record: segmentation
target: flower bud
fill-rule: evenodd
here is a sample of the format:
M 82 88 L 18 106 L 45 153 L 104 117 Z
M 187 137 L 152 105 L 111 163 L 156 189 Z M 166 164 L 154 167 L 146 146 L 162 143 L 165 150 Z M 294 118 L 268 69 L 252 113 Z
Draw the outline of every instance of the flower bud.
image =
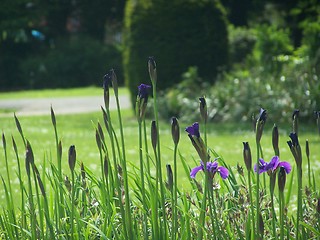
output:
M 110 73 L 111 77 L 112 84 L 116 98 L 118 95 L 118 86 L 117 77 L 115 73 L 114 69 L 111 69 L 109 73 Z
M 103 80 L 104 97 L 104 101 L 106 109 L 109 109 L 110 98 L 109 87 L 111 83 L 112 80 L 111 77 L 110 73 L 108 73 L 104 75 Z
M 286 172 L 284 167 L 280 167 L 280 169 L 278 175 L 278 186 L 279 192 L 283 192 L 285 187 L 286 179 Z
M 260 143 L 261 138 L 262 136 L 263 130 L 267 117 L 267 113 L 265 109 L 261 108 L 260 111 L 260 113 L 256 123 L 256 142 L 259 143 Z
M 180 130 L 178 121 L 176 117 L 173 117 L 172 119 L 171 126 L 172 138 L 175 145 L 178 145 L 180 137 Z
M 75 167 L 76 159 L 76 153 L 75 146 L 73 145 L 71 145 L 69 149 L 68 159 L 69 165 L 71 172 L 73 172 Z
M 168 187 L 171 192 L 173 188 L 173 174 L 172 169 L 170 164 L 167 164 L 166 167 L 167 171 Z
M 150 78 L 152 83 L 155 84 L 157 82 L 157 78 L 156 63 L 154 59 L 155 58 L 151 56 L 151 57 L 148 58 L 148 69 Z
M 204 97 L 200 97 L 202 98 L 199 98 L 200 104 L 200 113 L 202 118 L 205 124 L 207 122 L 208 114 L 207 110 L 207 106 L 206 101 Z
M 2 133 L 2 137 L 3 147 L 5 150 L 6 152 L 6 140 L 5 135 L 6 134 Z
M 26 166 L 26 171 L 28 176 L 30 176 L 30 165 L 34 166 L 34 157 L 31 145 L 30 145 L 29 141 L 27 141 L 26 150 L 26 162 L 25 160 Z
M 272 143 L 275 154 L 275 156 L 279 156 L 280 155 L 279 148 L 279 136 L 278 127 L 274 124 L 272 131 Z
M 100 136 L 98 131 L 96 128 L 95 138 L 96 136 L 96 143 L 100 152 L 102 145 L 102 144 Z
M 244 147 L 243 150 L 243 155 L 245 164 L 248 171 L 251 171 L 252 167 L 252 159 L 250 147 L 248 142 L 243 142 Z
M 52 105 L 51 107 L 51 120 L 54 127 L 55 129 L 56 127 L 56 119 L 54 111 Z
M 291 138 L 291 141 L 287 141 L 287 143 L 294 157 L 298 168 L 301 168 L 302 164 L 302 159 L 301 148 L 299 144 L 297 133 L 290 133 L 289 137 Z
M 309 142 L 307 138 L 306 143 L 306 155 L 309 160 L 310 153 L 309 146 Z
M 299 110 L 297 109 L 295 110 L 294 111 L 292 117 L 293 129 L 293 133 L 299 134 L 298 133 L 298 126 Z
M 152 144 L 154 151 L 156 151 L 156 147 L 158 139 L 158 135 L 157 130 L 156 121 L 153 120 L 151 124 L 151 138 Z
M 318 198 L 317 202 L 317 206 L 316 210 L 319 215 L 320 215 L 320 198 Z

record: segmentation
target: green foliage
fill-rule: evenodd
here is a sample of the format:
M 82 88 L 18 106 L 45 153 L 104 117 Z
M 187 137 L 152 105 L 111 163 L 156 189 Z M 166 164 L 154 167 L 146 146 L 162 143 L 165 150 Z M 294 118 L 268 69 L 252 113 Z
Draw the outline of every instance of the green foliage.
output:
M 291 55 L 293 52 L 293 47 L 290 39 L 288 30 L 279 28 L 273 25 L 262 25 L 256 28 L 257 39 L 254 50 L 254 56 L 258 62 L 261 67 L 263 67 L 266 72 L 280 74 L 282 65 L 280 61 L 277 61 L 277 56 L 282 55 Z M 252 63 L 256 65 L 256 62 Z
M 254 29 L 249 28 L 245 27 L 234 27 L 233 25 L 229 24 L 228 29 L 229 40 L 230 50 L 230 62 L 233 64 L 241 63 L 245 63 L 246 61 L 247 56 L 252 53 L 255 44 L 257 40 L 257 37 L 255 32 Z
M 93 39 L 85 37 L 80 37 L 66 41 L 62 41 L 57 43 L 55 48 L 52 49 L 44 56 L 31 57 L 22 63 L 22 69 L 23 75 L 27 83 L 29 88 L 42 88 L 73 87 L 77 86 L 100 85 L 101 77 L 106 70 L 111 68 L 115 68 L 117 72 L 122 72 L 121 55 L 119 49 L 112 45 L 104 45 Z M 119 74 L 119 83 L 124 78 Z
M 133 102 L 137 93 L 137 87 L 139 83 L 147 81 L 148 77 L 145 63 L 148 56 L 154 56 L 159 65 L 162 70 L 158 75 L 158 81 L 157 86 L 161 89 L 165 89 L 179 82 L 181 74 L 187 70 L 189 66 L 197 66 L 201 77 L 213 83 L 219 69 L 227 64 L 228 47 L 226 23 L 225 16 L 221 7 L 216 1 L 182 1 L 176 0 L 169 3 L 167 1 L 160 0 L 156 1 L 128 1 L 126 6 L 125 25 L 124 61 L 125 79 L 132 95 Z
M 249 70 L 237 70 L 221 75 L 219 80 L 212 87 L 208 86 L 200 86 L 197 82 L 197 75 L 193 75 L 195 70 L 191 68 L 184 76 L 183 81 L 170 90 L 165 92 L 159 100 L 162 106 L 159 110 L 162 116 L 166 117 L 174 115 L 184 118 L 196 120 L 195 116 L 193 112 L 196 106 L 195 101 L 202 96 L 206 96 L 208 106 L 210 106 L 209 119 L 217 122 L 222 121 L 248 121 L 259 106 L 268 109 L 273 109 L 270 112 L 270 118 L 275 119 L 280 122 L 287 122 L 292 120 L 287 116 L 292 113 L 293 109 L 300 109 L 301 121 L 314 121 L 313 111 L 320 109 L 320 83 L 315 68 L 310 68 L 310 63 L 306 58 L 302 58 L 285 55 L 280 55 L 274 60 L 281 64 L 281 72 L 277 75 L 267 72 L 262 68 L 252 68 Z

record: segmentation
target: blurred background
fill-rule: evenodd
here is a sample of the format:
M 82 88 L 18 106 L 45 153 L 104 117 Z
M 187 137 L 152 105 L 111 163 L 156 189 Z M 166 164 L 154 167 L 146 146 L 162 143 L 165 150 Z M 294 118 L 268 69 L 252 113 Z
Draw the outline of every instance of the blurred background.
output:
M 190 119 L 197 103 L 195 99 L 205 95 L 211 110 L 210 119 L 216 121 L 247 121 L 260 106 L 269 109 L 272 118 L 287 122 L 289 113 L 298 107 L 302 121 L 314 121 L 313 112 L 320 109 L 320 2 L 316 0 L 192 0 L 23 0 L 0 0 L 0 92 L 33 89 L 68 88 L 87 86 L 101 86 L 102 77 L 110 68 L 114 68 L 118 77 L 119 85 L 129 87 L 132 101 L 134 101 L 139 83 L 148 83 L 147 58 L 154 55 L 158 69 L 158 86 L 161 91 L 159 98 L 161 116 L 166 117 L 176 116 L 182 118 L 186 116 Z

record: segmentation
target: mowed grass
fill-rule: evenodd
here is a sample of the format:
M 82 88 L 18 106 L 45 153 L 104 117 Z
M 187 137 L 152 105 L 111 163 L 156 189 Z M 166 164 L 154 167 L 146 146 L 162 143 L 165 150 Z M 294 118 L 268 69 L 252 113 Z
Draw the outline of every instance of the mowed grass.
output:
M 59 137 L 62 141 L 63 151 L 63 171 L 64 175 L 70 176 L 67 153 L 70 145 L 75 145 L 77 153 L 77 171 L 80 172 L 79 164 L 83 162 L 85 166 L 100 177 L 100 160 L 95 138 L 95 128 L 99 121 L 104 128 L 102 113 L 97 112 L 88 114 L 62 115 L 56 117 Z M 208 146 L 214 150 L 223 157 L 226 163 L 231 166 L 232 170 L 237 171 L 237 165 L 238 163 L 244 167 L 242 151 L 243 147 L 242 142 L 248 141 L 251 147 L 253 159 L 253 163 L 256 163 L 255 136 L 253 132 L 251 123 L 234 123 L 222 124 L 210 123 L 208 127 Z M 41 172 L 45 168 L 49 168 L 49 162 L 57 163 L 54 133 L 50 115 L 47 116 L 18 116 L 25 136 L 31 143 L 35 157 L 36 164 L 40 166 Z M 11 179 L 14 185 L 18 190 L 18 180 L 16 176 L 17 168 L 17 161 L 13 150 L 11 136 L 16 140 L 23 172 L 25 172 L 24 161 L 25 151 L 13 117 L 0 117 L 1 128 L 6 137 Z M 132 110 L 122 110 L 122 115 L 124 127 L 125 143 L 129 171 L 134 171 L 135 167 L 139 166 L 138 143 L 138 126 Z M 320 180 L 319 174 L 320 166 L 320 139 L 316 131 L 316 126 L 300 126 L 300 132 L 299 137 L 304 159 L 303 167 L 305 171 L 303 176 L 305 180 L 304 183 L 307 183 L 307 161 L 305 155 L 305 139 L 309 140 L 311 156 L 311 165 L 316 177 L 316 182 Z M 162 164 L 165 175 L 165 164 L 173 164 L 173 145 L 171 135 L 171 131 L 170 120 L 166 121 L 162 121 L 160 127 L 160 135 Z M 179 146 L 179 150 L 182 156 L 186 158 L 190 167 L 194 167 L 199 164 L 199 158 L 187 135 L 184 131 L 185 127 L 193 123 L 180 123 L 181 130 L 181 136 Z M 295 167 L 294 160 L 286 143 L 291 129 L 290 123 L 279 127 L 280 133 L 280 156 L 282 161 L 288 161 Z M 262 140 L 262 145 L 265 160 L 269 161 L 273 155 L 273 151 L 271 141 L 271 133 L 272 125 L 267 123 Z M 178 184 L 185 189 L 190 189 L 189 182 L 185 180 L 189 177 L 185 172 L 180 161 L 178 163 Z M 1 152 L 0 157 L 2 163 L 0 167 L 0 174 L 5 180 L 7 176 L 4 161 L 4 155 L 2 141 L 0 147 Z M 111 111 L 111 117 L 113 121 L 114 128 L 119 132 L 119 128 L 116 111 Z M 149 143 L 150 141 L 150 124 L 151 120 L 147 120 Z M 3 189 L 1 187 L 0 194 L 4 198 Z M 150 154 L 153 157 L 150 144 L 149 148 Z M 105 132 L 106 142 L 108 143 L 107 133 Z

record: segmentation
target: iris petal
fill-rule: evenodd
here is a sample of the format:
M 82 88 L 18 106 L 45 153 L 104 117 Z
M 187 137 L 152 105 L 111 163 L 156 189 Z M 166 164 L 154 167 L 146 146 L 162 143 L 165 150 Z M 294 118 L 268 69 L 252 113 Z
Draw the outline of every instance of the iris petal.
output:
M 218 172 L 219 172 L 221 177 L 223 178 L 221 179 L 226 179 L 228 177 L 229 173 L 227 168 L 223 167 L 218 167 Z
M 200 171 L 204 169 L 203 168 L 202 166 L 198 166 L 194 168 L 193 168 L 190 173 L 190 177 L 193 178 L 195 178 L 196 174 Z
M 291 166 L 289 162 L 287 162 L 283 161 L 285 162 L 280 162 L 278 166 L 279 167 L 283 167 L 285 170 L 287 174 L 291 172 Z

